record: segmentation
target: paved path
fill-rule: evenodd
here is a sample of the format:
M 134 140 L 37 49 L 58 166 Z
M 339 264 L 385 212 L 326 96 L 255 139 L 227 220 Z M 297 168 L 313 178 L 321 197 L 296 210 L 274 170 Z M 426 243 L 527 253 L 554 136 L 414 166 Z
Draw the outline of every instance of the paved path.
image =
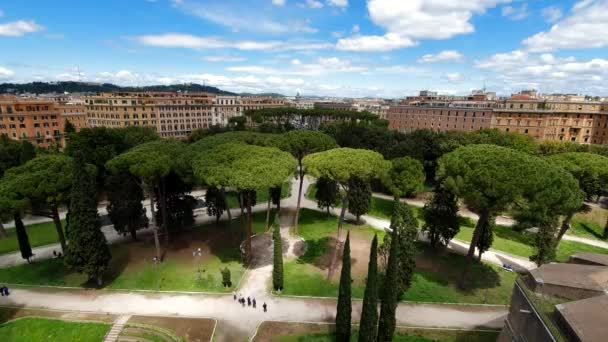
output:
M 608 242 L 604 241 L 587 238 L 567 234 L 561 239 L 569 241 L 573 241 L 585 244 L 602 248 L 608 249 Z M 496 217 L 496 223 L 499 225 L 510 227 L 516 223 L 515 220 L 507 216 L 503 215 Z M 478 220 L 479 216 L 466 208 L 461 207 L 458 214 L 463 217 L 468 218 L 474 221 Z M 425 203 L 423 200 L 418 199 L 414 199 L 402 198 L 401 201 L 410 205 L 417 207 L 424 207 Z M 392 196 L 390 196 L 380 193 L 374 193 L 372 196 L 389 200 L 393 200 Z
M 123 329 L 126 324 L 131 317 L 130 315 L 122 315 L 124 316 L 119 316 L 114 322 L 111 328 L 106 335 L 104 339 L 104 342 L 113 342 L 117 341 L 119 336 Z
M 232 295 L 172 294 L 115 292 L 104 291 L 24 289 L 13 288 L 10 297 L 0 297 L 0 305 L 79 311 L 100 312 L 123 315 L 152 315 L 198 317 L 208 317 L 230 322 L 232 328 L 241 330 L 242 335 L 250 337 L 260 323 L 267 320 L 281 321 L 334 322 L 336 301 L 332 299 L 291 298 L 268 296 L 263 300 L 268 304 L 268 312 L 264 313 L 261 307 L 262 301 L 258 301 L 257 309 L 241 305 L 234 301 Z M 397 312 L 398 325 L 455 328 L 501 328 L 508 309 L 502 306 L 481 306 L 426 304 L 405 304 L 399 304 Z M 353 322 L 359 321 L 361 309 L 361 301 L 353 301 Z

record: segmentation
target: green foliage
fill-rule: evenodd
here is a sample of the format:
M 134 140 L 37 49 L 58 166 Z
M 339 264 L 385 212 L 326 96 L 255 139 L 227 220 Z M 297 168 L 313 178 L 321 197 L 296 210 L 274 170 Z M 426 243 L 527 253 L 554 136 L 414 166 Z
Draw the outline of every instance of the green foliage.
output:
M 378 316 L 378 285 L 377 262 L 377 236 L 374 235 L 371 246 L 367 277 L 365 291 L 362 308 L 359 332 L 359 342 L 374 342 L 377 338 Z
M 33 255 L 28 236 L 20 214 L 15 212 L 14 216 L 15 228 L 22 258 L 29 262 L 30 259 Z
M 327 177 L 320 177 L 315 184 L 316 189 L 315 196 L 319 209 L 325 210 L 329 216 L 330 207 L 331 208 L 339 204 L 339 191 L 337 183 L 333 180 Z
M 222 281 L 222 285 L 225 287 L 230 287 L 232 286 L 231 277 L 231 273 L 229 268 L 225 267 L 222 270 L 221 268 Z
M 195 158 L 197 153 L 206 151 L 223 144 L 243 144 L 270 147 L 284 147 L 281 135 L 275 134 L 267 134 L 249 131 L 231 131 L 207 136 L 197 141 L 189 146 L 191 158 Z
M 597 196 L 600 196 L 603 192 L 608 191 L 608 157 L 586 152 L 569 152 L 567 153 L 556 154 L 546 157 L 549 161 L 563 168 L 567 171 L 572 174 L 574 178 L 578 180 L 580 189 L 585 192 L 586 199 L 592 199 Z
M 530 260 L 535 262 L 539 266 L 554 261 L 556 256 L 557 243 L 555 236 L 557 221 L 548 219 L 540 222 L 537 233 L 534 240 L 535 254 L 530 256 Z
M 210 186 L 224 186 L 242 190 L 268 189 L 275 186 L 280 186 L 293 172 L 296 166 L 295 160 L 287 153 L 274 148 L 240 144 L 223 144 L 198 153 L 193 162 L 194 173 L 198 180 Z
M 440 188 L 434 192 L 433 196 L 425 205 L 422 211 L 423 218 L 425 223 L 423 229 L 428 235 L 431 246 L 435 247 L 439 244 L 447 246 L 452 238 L 458 234 L 460 227 L 458 216 L 458 207 L 457 198 L 450 192 L 444 189 Z
M 45 341 L 62 342 L 85 341 L 102 341 L 105 335 L 110 329 L 110 325 L 106 324 L 87 322 L 72 322 L 55 319 L 28 317 L 24 317 L 0 325 L 0 334 L 4 341 L 19 342 Z
M 222 215 L 225 210 L 227 210 L 227 206 L 222 190 L 216 187 L 212 186 L 207 189 L 205 195 L 205 200 L 207 207 L 206 209 L 209 216 L 216 216 L 216 223 L 218 222 Z
M 21 150 L 19 158 L 20 164 L 24 164 L 32 159 L 36 156 L 36 150 L 33 144 L 26 140 L 22 140 L 21 145 Z
M 386 269 L 381 297 L 381 306 L 378 333 L 378 342 L 389 342 L 393 340 L 396 324 L 396 310 L 399 298 L 398 288 L 398 284 L 399 244 L 395 243 L 390 245 L 390 252 Z M 399 229 L 392 228 L 391 241 L 399 241 Z
M 273 272 L 272 276 L 273 282 L 273 287 L 275 291 L 282 291 L 284 286 L 283 275 L 283 266 L 282 245 L 282 241 L 280 231 L 280 225 L 276 221 L 278 221 L 278 214 L 275 218 L 275 224 L 273 224 L 273 244 L 274 242 L 273 251 Z
M 111 257 L 110 250 L 105 237 L 101 230 L 101 226 L 97 211 L 97 200 L 95 180 L 87 170 L 82 153 L 77 153 L 73 162 L 73 183 L 70 198 L 70 222 L 71 226 L 70 243 L 67 248 L 65 259 L 66 265 L 80 273 L 86 274 L 89 279 L 96 279 L 98 285 L 102 285 L 102 277 L 109 264 Z
M 495 216 L 490 216 L 485 224 L 481 227 L 481 231 L 476 246 L 478 250 L 479 254 L 479 260 L 481 260 L 482 254 L 489 250 L 492 245 L 493 241 L 495 222 Z
M 307 173 L 317 177 L 327 177 L 335 181 L 342 186 L 347 186 L 351 177 L 356 176 L 366 181 L 384 174 L 390 169 L 390 163 L 383 158 L 381 154 L 369 150 L 346 148 L 337 148 L 330 150 L 316 153 L 306 156 L 303 160 L 304 167 Z
M 418 232 L 418 222 L 412 209 L 404 203 L 396 202 L 394 206 L 393 215 L 391 219 L 391 229 L 397 230 L 398 238 L 399 236 L 397 251 L 398 266 L 397 267 L 397 285 L 396 289 L 398 298 L 401 298 L 410 287 L 415 267 L 416 244 Z M 391 235 L 386 234 L 383 243 L 388 246 L 387 250 L 392 250 L 392 244 Z
M 137 182 L 131 175 L 124 173 L 120 173 L 115 175 L 111 175 L 106 178 L 105 189 L 108 201 L 107 209 L 108 215 L 116 231 L 121 234 L 126 235 L 127 233 L 131 235 L 133 239 L 136 239 L 136 231 L 140 229 L 147 228 L 149 221 L 146 215 L 146 210 L 143 206 L 144 196 L 143 190 Z
M 326 122 L 329 117 L 332 121 L 351 122 L 374 122 L 379 120 L 378 116 L 366 111 L 360 112 L 345 110 L 321 109 L 298 109 L 291 107 L 281 107 L 279 108 L 267 108 L 256 110 L 249 110 L 245 112 L 245 116 L 249 117 L 253 121 L 259 124 L 268 123 L 283 125 L 293 122 L 297 122 L 309 129 L 318 129 L 322 122 Z
M 65 118 L 64 127 L 64 132 L 68 138 L 71 134 L 76 133 L 76 131 L 75 126 L 68 120 L 70 119 Z
M 277 210 L 280 210 L 280 203 L 282 195 L 282 186 L 276 186 L 270 189 L 270 195 L 273 206 L 274 204 L 277 208 Z
M 344 244 L 342 256 L 342 265 L 340 278 L 339 289 L 337 304 L 337 311 L 335 323 L 336 325 L 336 342 L 350 342 L 352 313 L 351 286 L 352 281 L 351 274 L 350 240 L 350 232 L 348 232 L 345 243 Z
M 23 145 L 16 141 L 9 139 L 7 135 L 4 134 L 0 136 L 0 176 L 2 176 L 6 170 L 21 164 L 21 150 Z
M 243 131 L 247 128 L 246 127 L 247 118 L 242 116 L 237 116 L 229 118 L 228 123 L 229 127 L 237 131 Z
M 170 229 L 179 229 L 191 226 L 194 222 L 194 218 L 193 211 L 196 204 L 196 200 L 188 194 L 192 191 L 192 186 L 186 182 L 178 175 L 173 171 L 161 179 L 160 186 L 155 189 L 155 194 L 157 206 L 156 217 L 157 222 L 163 221 Z M 167 220 L 165 223 L 162 217 L 162 205 L 165 205 L 167 213 Z M 161 203 L 163 198 L 166 203 Z M 163 190 L 163 196 L 161 196 L 161 190 Z
M 360 178 L 356 176 L 352 176 L 348 183 L 348 211 L 352 214 L 356 216 L 357 222 L 361 221 L 360 220 L 360 216 L 364 215 L 369 211 L 372 194 L 371 189 L 369 182 Z
M 407 195 L 412 195 L 421 189 L 425 180 L 425 176 L 424 169 L 421 162 L 415 159 L 408 157 L 404 157 L 391 160 L 392 167 L 389 172 L 382 177 L 382 182 L 396 198 Z
M 284 148 L 289 152 L 300 162 L 307 155 L 314 153 L 328 150 L 337 147 L 335 140 L 326 134 L 316 131 L 303 129 L 301 130 L 296 130 L 288 132 L 282 135 L 283 140 L 285 141 Z

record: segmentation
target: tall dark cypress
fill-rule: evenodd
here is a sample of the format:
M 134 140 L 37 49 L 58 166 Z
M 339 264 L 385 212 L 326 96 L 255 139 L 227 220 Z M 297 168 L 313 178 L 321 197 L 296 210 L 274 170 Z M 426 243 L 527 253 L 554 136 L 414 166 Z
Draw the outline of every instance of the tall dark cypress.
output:
M 372 241 L 370 253 L 370 258 L 368 268 L 368 273 L 363 302 L 359 333 L 359 342 L 375 342 L 377 337 L 378 317 L 378 301 L 377 256 L 377 236 L 375 235 Z
M 90 280 L 97 280 L 97 286 L 101 286 L 103 273 L 107 268 L 111 257 L 110 250 L 105 237 L 101 230 L 101 226 L 97 211 L 96 179 L 87 170 L 82 152 L 77 152 L 74 159 L 73 180 L 70 197 L 70 240 L 65 257 L 66 265 L 80 273 L 86 274 Z
M 396 227 L 392 227 L 391 242 L 390 250 L 383 289 L 381 297 L 381 305 L 378 332 L 378 342 L 388 342 L 392 341 L 396 325 L 396 311 L 398 299 L 398 291 L 397 272 L 399 248 L 399 231 Z
M 350 341 L 351 329 L 352 303 L 351 305 L 351 270 L 350 247 L 350 232 L 348 232 L 343 249 L 342 267 L 339 288 L 339 292 L 337 305 L 336 324 L 336 342 L 346 342 Z
M 278 214 L 277 212 L 275 219 L 273 235 L 274 245 L 273 254 L 273 285 L 274 289 L 278 291 L 282 290 L 284 285 L 283 276 L 283 267 L 282 244 L 280 230 L 280 224 L 278 218 Z
M 28 236 L 23 223 L 21 217 L 19 213 L 14 213 L 15 228 L 16 232 L 20 250 L 23 259 L 27 260 L 29 264 L 30 259 L 33 255 Z

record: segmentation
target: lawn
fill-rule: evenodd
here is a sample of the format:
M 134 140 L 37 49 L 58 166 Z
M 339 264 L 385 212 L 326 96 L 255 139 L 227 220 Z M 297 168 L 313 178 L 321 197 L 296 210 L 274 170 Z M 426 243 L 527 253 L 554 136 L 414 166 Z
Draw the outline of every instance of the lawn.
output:
M 461 290 L 457 286 L 466 259 L 461 255 L 444 251 L 433 251 L 426 244 L 418 243 L 417 268 L 410 288 L 403 299 L 407 301 L 508 304 L 516 274 L 504 271 L 495 266 L 475 263 L 467 290 Z M 331 280 L 327 279 L 331 251 L 335 247 L 336 217 L 327 218 L 322 214 L 304 209 L 300 226 L 300 234 L 307 242 L 307 252 L 297 259 L 285 262 L 284 269 L 285 288 L 282 293 L 286 295 L 301 295 L 327 297 L 337 297 L 338 291 L 339 264 L 335 270 Z M 352 290 L 353 298 L 363 298 L 364 282 L 366 274 L 371 237 L 374 232 L 378 232 L 381 243 L 383 233 L 359 226 L 346 226 L 351 228 L 351 255 L 353 283 Z
M 603 208 L 593 207 L 590 213 L 579 213 L 574 216 L 571 222 L 571 227 L 567 233 L 573 235 L 596 240 L 603 240 L 604 227 L 607 223 L 608 214 L 608 210 Z
M 496 226 L 494 230 L 494 240 L 492 245 L 492 249 L 505 252 L 510 254 L 527 258 L 534 254 L 534 240 L 535 236 L 533 233 L 519 232 L 515 231 L 509 227 L 501 226 Z M 570 255 L 579 252 L 587 252 L 603 254 L 608 254 L 608 249 L 606 249 L 572 241 L 562 240 L 559 245 L 556 257 L 557 261 L 566 262 Z M 473 231 L 472 227 L 462 226 L 455 238 L 467 242 L 471 241 Z
M 110 328 L 110 324 L 96 323 L 68 322 L 66 321 L 42 318 L 26 317 L 0 325 L 0 335 L 4 341 L 21 342 L 50 341 L 56 342 L 87 341 L 102 341 L 104 336 Z
M 27 231 L 31 247 L 36 247 L 50 244 L 58 242 L 57 232 L 53 221 L 46 222 L 37 224 L 33 224 L 26 226 L 26 231 Z M 15 229 L 11 228 L 6 230 L 8 234 L 7 238 L 0 239 L 0 254 L 10 253 L 19 250 Z M 65 220 L 62 220 L 62 224 L 65 228 Z
M 222 223 L 218 225 L 210 224 L 198 227 L 191 230 L 171 235 L 171 243 L 164 262 L 160 264 L 153 264 L 152 259 L 155 249 L 152 236 L 140 234 L 139 241 L 111 245 L 112 259 L 104 280 L 108 289 L 130 289 L 196 291 L 225 292 L 233 291 L 244 272 L 238 247 L 244 233 L 241 219 L 236 219 L 229 225 Z M 59 258 L 39 262 L 0 269 L 0 282 L 37 285 L 70 286 L 78 287 L 87 286 L 85 277 L 67 269 Z M 221 283 L 221 270 L 225 267 L 230 268 L 233 288 L 224 288 Z M 263 227 L 266 213 L 256 213 L 254 227 Z M 192 251 L 198 248 L 203 249 L 202 257 L 192 257 Z M 199 277 L 199 263 L 201 272 Z

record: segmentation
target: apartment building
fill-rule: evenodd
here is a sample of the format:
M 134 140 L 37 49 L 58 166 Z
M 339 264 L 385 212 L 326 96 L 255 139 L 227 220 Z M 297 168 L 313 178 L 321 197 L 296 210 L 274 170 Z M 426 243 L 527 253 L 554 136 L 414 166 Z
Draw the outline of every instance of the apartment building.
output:
M 63 137 L 63 129 L 64 123 L 59 109 L 54 101 L 50 100 L 44 100 L 20 98 L 10 95 L 0 95 L 0 135 L 5 135 L 11 139 L 18 140 L 27 140 L 34 144 L 43 147 L 48 147 L 56 144 L 61 145 Z
M 243 106 L 241 103 L 241 96 L 231 96 L 219 95 L 221 96 L 216 96 L 213 100 L 214 117 L 216 121 L 215 125 L 216 124 L 223 125 L 221 126 L 227 125 L 230 118 L 243 115 Z
M 88 127 L 88 122 L 84 104 L 63 103 L 65 104 L 56 104 L 57 109 L 64 122 L 69 121 L 74 127 L 77 133 L 83 128 Z
M 388 113 L 389 127 L 404 132 L 409 132 L 419 129 L 428 129 L 439 132 L 452 130 L 473 131 L 485 128 L 495 128 L 507 132 L 515 132 L 528 135 L 540 140 L 568 141 L 586 144 L 608 144 L 608 102 L 586 101 L 580 97 L 540 97 L 533 91 L 524 91 L 509 98 L 498 100 L 488 100 L 489 96 L 483 99 L 482 94 L 476 93 L 469 96 L 456 98 L 450 97 L 442 98 L 434 93 L 422 92 L 420 96 L 406 98 L 396 105 L 391 105 Z

